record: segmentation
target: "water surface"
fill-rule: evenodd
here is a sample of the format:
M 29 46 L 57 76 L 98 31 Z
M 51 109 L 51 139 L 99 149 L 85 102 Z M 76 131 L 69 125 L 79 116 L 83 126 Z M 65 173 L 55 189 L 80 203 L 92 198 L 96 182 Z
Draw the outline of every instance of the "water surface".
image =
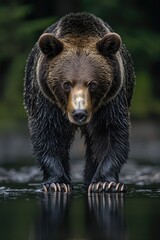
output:
M 129 192 L 125 194 L 112 193 L 93 193 L 88 195 L 81 183 L 74 183 L 74 189 L 71 194 L 61 193 L 45 193 L 41 191 L 39 187 L 28 186 L 27 184 L 8 183 L 0 187 L 0 239 L 7 240 L 15 239 L 16 240 L 44 240 L 59 239 L 86 239 L 101 240 L 105 239 L 132 240 L 132 239 L 139 240 L 159 239 L 160 230 L 159 226 L 160 220 L 160 188 L 156 185 L 140 186 L 132 185 L 128 185 Z

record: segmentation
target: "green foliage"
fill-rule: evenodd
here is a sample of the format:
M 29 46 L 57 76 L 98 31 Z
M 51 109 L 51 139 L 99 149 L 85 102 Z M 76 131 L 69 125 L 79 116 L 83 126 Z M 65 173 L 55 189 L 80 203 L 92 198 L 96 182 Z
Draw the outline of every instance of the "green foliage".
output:
M 2 127 L 11 125 L 12 127 L 15 121 L 15 125 L 19 121 L 24 120 L 25 114 L 23 108 L 23 95 L 22 97 L 23 89 L 23 82 L 25 63 L 28 55 L 33 45 L 36 41 L 38 36 L 38 32 L 42 32 L 46 27 L 52 23 L 54 19 L 49 18 L 32 20 L 26 20 L 27 14 L 32 11 L 32 6 L 28 5 L 27 6 L 23 5 L 13 5 L 9 6 L 0 6 L 0 44 L 1 48 L 0 53 L 0 66 L 6 59 L 7 63 L 4 72 L 4 78 L 5 79 L 1 78 L 4 84 L 3 93 L 0 100 L 0 124 Z
M 139 72 L 137 76 L 137 80 L 136 85 L 134 96 L 132 104 L 132 113 L 135 117 L 144 116 L 142 117 L 147 117 L 148 113 L 148 110 L 150 110 L 152 105 L 151 98 L 151 83 L 149 75 L 145 72 Z

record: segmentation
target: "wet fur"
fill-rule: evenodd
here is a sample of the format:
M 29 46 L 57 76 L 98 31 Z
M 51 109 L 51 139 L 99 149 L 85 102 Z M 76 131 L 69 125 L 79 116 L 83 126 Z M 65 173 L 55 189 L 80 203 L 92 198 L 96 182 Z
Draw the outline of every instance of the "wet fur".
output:
M 111 55 L 105 57 L 112 69 L 112 83 L 108 95 L 104 98 L 100 91 L 96 96 L 94 106 L 95 106 L 94 113 L 90 122 L 85 126 L 81 127 L 81 132 L 85 139 L 86 151 L 86 162 L 84 174 L 85 182 L 88 186 L 91 182 L 118 181 L 118 175 L 123 164 L 127 161 L 129 149 L 129 129 L 130 125 L 129 112 L 129 108 L 133 92 L 134 84 L 134 74 L 133 65 L 129 54 L 124 45 L 122 44 L 118 54 L 120 56 Z M 48 63 L 46 63 L 45 58 L 40 51 L 37 43 L 32 50 L 27 61 L 24 86 L 24 103 L 28 116 L 28 121 L 33 149 L 33 152 L 43 171 L 44 175 L 44 182 L 59 182 L 70 183 L 69 151 L 77 128 L 75 125 L 70 123 L 65 113 L 65 105 L 67 100 L 64 96 L 59 87 L 55 77 L 54 83 L 57 99 L 53 94 L 46 82 L 47 77 L 52 71 Z M 70 44 L 70 35 L 75 35 L 74 41 L 77 45 L 77 39 L 85 39 L 81 42 L 82 48 L 86 45 L 87 38 L 99 39 L 112 30 L 108 25 L 101 20 L 90 14 L 83 13 L 81 14 L 71 14 L 66 16 L 53 25 L 48 28 L 45 32 L 52 33 L 57 37 L 64 40 Z M 100 73 L 97 71 L 97 78 L 101 78 Z M 122 67 L 124 77 L 122 80 Z M 39 67 L 43 63 L 44 68 Z M 40 78 L 40 82 L 36 81 Z M 35 71 L 40 68 L 40 71 Z

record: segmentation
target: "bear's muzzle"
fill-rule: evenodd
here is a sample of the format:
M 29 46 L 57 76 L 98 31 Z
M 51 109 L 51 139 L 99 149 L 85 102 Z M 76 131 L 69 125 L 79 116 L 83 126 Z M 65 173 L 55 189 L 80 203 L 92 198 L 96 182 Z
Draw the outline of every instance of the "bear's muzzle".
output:
M 91 98 L 88 89 L 84 87 L 82 88 L 76 88 L 76 87 L 72 89 L 69 96 L 67 109 L 68 117 L 70 121 L 71 122 L 78 125 L 82 125 L 87 123 L 90 121 L 92 112 L 91 109 Z

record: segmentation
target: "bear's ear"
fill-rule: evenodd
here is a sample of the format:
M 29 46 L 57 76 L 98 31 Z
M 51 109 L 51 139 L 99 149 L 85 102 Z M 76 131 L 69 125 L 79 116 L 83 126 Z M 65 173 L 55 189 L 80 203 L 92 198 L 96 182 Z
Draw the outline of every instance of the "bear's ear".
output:
M 100 53 L 106 56 L 111 54 L 115 54 L 119 49 L 121 45 L 121 38 L 118 34 L 114 33 L 109 33 L 105 35 L 102 39 L 98 41 L 96 45 L 98 50 L 99 50 Z
M 63 49 L 63 43 L 61 41 L 51 34 L 47 33 L 45 33 L 41 35 L 38 41 L 38 42 L 40 49 L 44 55 L 45 55 L 49 57 L 53 57 L 59 54 Z

